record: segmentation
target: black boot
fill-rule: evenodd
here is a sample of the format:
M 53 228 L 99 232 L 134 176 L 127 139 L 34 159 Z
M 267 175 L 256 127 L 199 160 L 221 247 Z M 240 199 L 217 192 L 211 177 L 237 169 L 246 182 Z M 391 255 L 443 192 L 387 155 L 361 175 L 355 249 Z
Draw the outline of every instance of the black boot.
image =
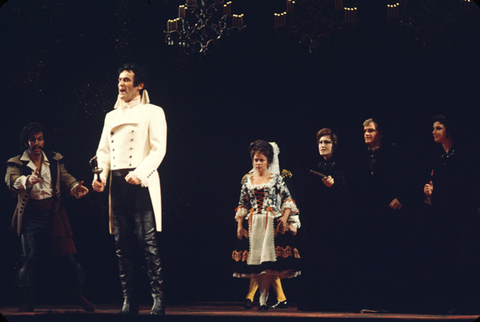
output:
M 152 299 L 153 297 L 153 305 L 150 314 L 155 315 L 165 315 L 165 305 L 164 300 L 163 283 L 162 270 L 160 258 L 159 256 L 153 259 L 148 263 L 148 273 L 150 280 Z
M 121 310 L 117 313 L 122 314 L 138 314 L 139 310 L 138 302 L 135 295 L 133 276 L 133 267 L 132 263 L 128 260 L 119 256 L 119 274 L 122 290 L 124 301 Z M 118 250 L 117 253 L 118 256 Z
M 124 301 L 121 309 L 117 314 L 130 315 L 135 315 L 139 313 L 139 307 L 138 302 L 136 299 L 134 287 L 133 276 L 130 274 L 124 274 L 120 273 L 120 278 L 122 289 Z M 125 271 L 125 267 L 120 264 L 120 272 Z
M 165 307 L 163 299 L 159 296 L 155 296 L 157 297 L 153 297 L 153 306 L 152 306 L 150 314 L 153 315 L 165 315 Z
M 165 315 L 165 308 L 163 286 L 163 282 L 162 265 L 156 239 L 156 232 L 153 226 L 150 230 L 146 231 L 144 238 L 144 251 L 151 288 L 151 293 L 153 300 L 153 305 L 150 314 L 155 315 Z M 144 214 L 153 217 L 153 213 L 147 212 Z
M 118 313 L 118 314 L 127 315 L 135 315 L 139 313 L 139 311 L 138 302 L 129 298 L 124 298 L 124 301 L 121 309 Z
M 22 305 L 18 310 L 20 312 L 33 312 L 34 310 L 35 303 L 34 298 L 34 289 L 30 287 L 25 287 L 27 288 L 22 288 L 24 289 L 24 293 L 25 301 Z
M 134 257 L 133 245 L 131 245 L 127 232 L 123 231 L 127 228 L 124 222 L 123 226 L 115 225 L 116 254 L 117 256 L 119 268 L 119 275 L 124 301 L 121 309 L 117 314 L 130 315 L 138 314 L 139 308 L 135 292 L 134 269 L 133 259 Z

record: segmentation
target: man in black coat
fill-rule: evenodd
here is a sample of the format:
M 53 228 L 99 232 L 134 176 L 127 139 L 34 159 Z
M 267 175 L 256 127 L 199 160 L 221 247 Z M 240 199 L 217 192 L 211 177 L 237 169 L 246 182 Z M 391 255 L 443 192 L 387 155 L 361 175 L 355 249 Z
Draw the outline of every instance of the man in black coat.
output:
M 83 181 L 78 181 L 68 173 L 65 167 L 63 157 L 60 153 L 44 151 L 44 130 L 40 124 L 33 122 L 24 127 L 20 136 L 20 143 L 23 153 L 8 160 L 5 181 L 8 188 L 17 198 L 17 204 L 12 221 L 11 229 L 15 231 L 21 239 L 22 261 L 18 278 L 18 285 L 25 293 L 25 302 L 18 310 L 22 312 L 32 312 L 34 308 L 34 290 L 38 276 L 37 269 L 39 262 L 47 260 L 51 263 L 54 258 L 56 267 L 66 267 L 61 273 L 67 273 L 66 280 L 71 284 L 76 299 L 85 311 L 92 312 L 96 310 L 95 306 L 82 296 L 81 285 L 85 279 L 83 271 L 73 255 L 77 252 L 73 240 L 72 233 L 61 197 L 61 188 L 65 189 L 73 196 L 80 199 L 90 191 L 83 185 Z
M 360 152 L 358 157 L 353 160 L 350 176 L 352 183 L 352 210 L 356 213 L 355 224 L 356 229 L 353 237 L 356 242 L 356 249 L 355 256 L 357 280 L 356 290 L 360 308 L 376 311 L 390 310 L 397 305 L 401 280 L 399 275 L 401 259 L 406 252 L 402 248 L 402 233 L 406 225 L 404 208 L 407 198 L 405 183 L 405 163 L 395 149 L 395 145 L 387 143 L 384 136 L 384 129 L 380 120 L 374 119 L 368 119 L 363 123 L 364 135 L 364 141 L 367 148 Z

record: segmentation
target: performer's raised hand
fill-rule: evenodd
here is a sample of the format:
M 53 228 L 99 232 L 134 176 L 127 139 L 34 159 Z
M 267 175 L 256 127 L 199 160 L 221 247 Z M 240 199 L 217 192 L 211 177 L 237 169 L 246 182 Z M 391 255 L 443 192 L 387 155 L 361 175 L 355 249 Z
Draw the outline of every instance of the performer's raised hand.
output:
M 40 175 L 38 170 L 37 168 L 33 174 L 28 176 L 27 179 L 27 183 L 32 186 L 35 184 L 43 182 L 43 180 Z
M 433 192 L 433 184 L 431 180 L 428 184 L 425 184 L 424 189 L 424 194 L 427 196 L 431 196 Z

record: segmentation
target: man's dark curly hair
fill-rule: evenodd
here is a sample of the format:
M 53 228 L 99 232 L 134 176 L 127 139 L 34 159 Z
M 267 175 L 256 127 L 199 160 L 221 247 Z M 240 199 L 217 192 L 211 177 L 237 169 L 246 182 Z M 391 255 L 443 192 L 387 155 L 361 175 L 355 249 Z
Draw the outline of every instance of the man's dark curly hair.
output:
M 137 64 L 133 63 L 127 63 L 118 69 L 118 75 L 119 75 L 124 71 L 129 71 L 134 73 L 134 85 L 135 87 L 142 83 L 144 84 L 144 89 L 146 88 L 149 83 L 149 78 L 147 73 L 143 67 Z
M 35 122 L 31 122 L 23 127 L 23 128 L 20 135 L 19 140 L 20 149 L 23 151 L 28 145 L 29 139 L 35 134 L 41 132 L 45 135 L 43 128 L 43 126 L 39 123 Z

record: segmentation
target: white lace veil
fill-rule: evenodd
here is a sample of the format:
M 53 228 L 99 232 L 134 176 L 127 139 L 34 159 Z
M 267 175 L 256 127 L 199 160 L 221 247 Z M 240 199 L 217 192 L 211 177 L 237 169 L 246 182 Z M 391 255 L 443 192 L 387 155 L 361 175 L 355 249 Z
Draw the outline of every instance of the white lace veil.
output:
M 274 154 L 272 163 L 270 165 L 268 168 L 268 171 L 273 174 L 280 174 L 279 159 L 278 154 L 279 156 L 280 150 L 276 142 L 270 142 L 269 142 L 271 146 L 272 144 Z
M 280 174 L 279 159 L 278 154 L 279 156 L 280 150 L 276 142 L 269 142 L 273 149 L 274 154 L 272 163 L 270 164 L 267 170 L 272 174 Z M 253 165 L 251 172 L 251 173 L 255 174 L 258 172 L 257 171 Z

